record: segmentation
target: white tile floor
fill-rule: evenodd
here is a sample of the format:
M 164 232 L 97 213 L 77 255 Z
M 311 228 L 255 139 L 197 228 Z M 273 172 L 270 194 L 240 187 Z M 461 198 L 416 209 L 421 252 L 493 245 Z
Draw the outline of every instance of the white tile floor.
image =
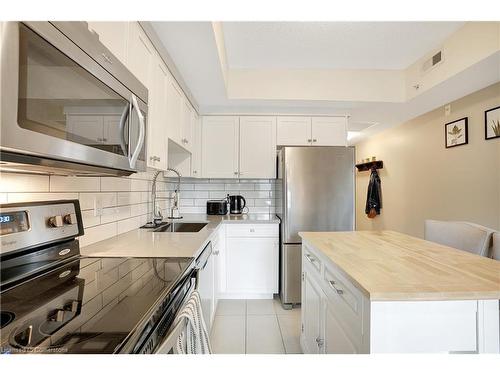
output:
M 300 308 L 295 308 L 291 310 L 284 310 L 277 298 L 273 300 L 220 300 L 218 306 L 211 333 L 211 341 L 213 352 L 217 354 L 295 354 L 301 353 L 299 341 L 300 329 Z

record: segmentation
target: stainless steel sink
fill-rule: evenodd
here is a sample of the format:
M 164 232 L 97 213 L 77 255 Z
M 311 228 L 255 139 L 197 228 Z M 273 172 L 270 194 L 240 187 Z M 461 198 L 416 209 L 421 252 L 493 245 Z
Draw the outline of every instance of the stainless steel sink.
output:
M 208 223 L 192 222 L 175 222 L 173 223 L 167 223 L 158 227 L 158 228 L 151 230 L 154 232 L 189 232 L 193 233 L 194 232 L 198 232 L 205 227 Z

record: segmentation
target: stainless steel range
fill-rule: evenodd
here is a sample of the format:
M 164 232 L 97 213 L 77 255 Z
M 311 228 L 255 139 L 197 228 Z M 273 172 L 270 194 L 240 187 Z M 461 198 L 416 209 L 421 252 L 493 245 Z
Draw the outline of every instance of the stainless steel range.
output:
M 193 258 L 104 258 L 84 257 L 80 255 L 78 237 L 84 234 L 78 200 L 0 205 L 0 237 L 1 241 L 0 260 L 1 264 L 0 299 L 1 322 L 0 331 L 0 353 L 155 353 L 164 343 L 173 329 L 174 320 L 180 309 L 195 287 L 196 278 Z

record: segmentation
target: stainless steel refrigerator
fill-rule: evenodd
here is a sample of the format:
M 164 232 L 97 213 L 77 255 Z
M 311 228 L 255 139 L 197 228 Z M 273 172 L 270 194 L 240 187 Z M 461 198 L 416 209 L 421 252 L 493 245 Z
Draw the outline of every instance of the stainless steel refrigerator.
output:
M 284 147 L 278 151 L 278 171 L 277 198 L 282 201 L 278 214 L 281 220 L 280 247 L 280 296 L 283 306 L 290 308 L 301 301 L 301 239 L 297 233 L 304 231 L 349 231 L 354 229 L 354 170 L 355 164 L 354 147 L 309 147 Z

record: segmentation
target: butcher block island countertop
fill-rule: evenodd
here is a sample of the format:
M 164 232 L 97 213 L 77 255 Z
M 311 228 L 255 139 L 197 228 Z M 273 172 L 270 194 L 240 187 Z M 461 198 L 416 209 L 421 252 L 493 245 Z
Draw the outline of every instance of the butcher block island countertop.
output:
M 371 301 L 443 300 L 500 299 L 500 262 L 445 246 L 392 231 L 356 231 L 352 232 L 300 232 L 304 243 L 320 251 L 328 261 L 333 262 Z

